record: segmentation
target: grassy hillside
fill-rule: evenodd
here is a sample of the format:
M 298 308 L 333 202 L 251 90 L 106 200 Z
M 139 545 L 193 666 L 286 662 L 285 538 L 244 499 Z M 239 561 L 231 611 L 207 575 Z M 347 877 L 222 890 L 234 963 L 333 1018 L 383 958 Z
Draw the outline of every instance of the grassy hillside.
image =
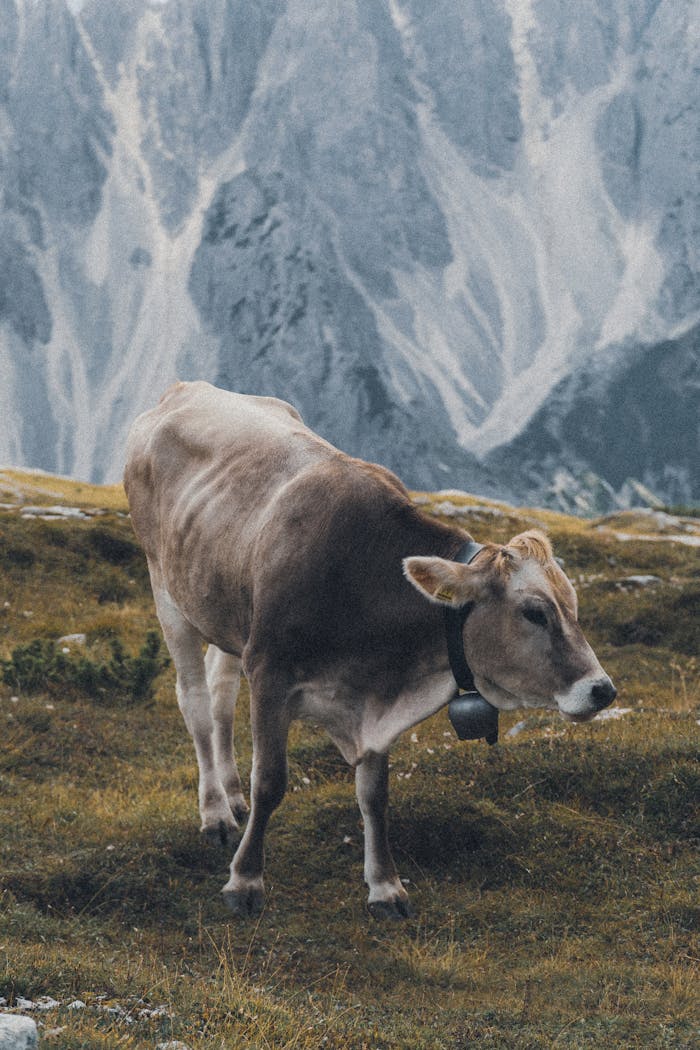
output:
M 199 842 L 194 753 L 175 703 L 172 672 L 150 633 L 157 628 L 143 558 L 132 534 L 122 492 L 32 474 L 0 471 L 0 795 L 0 995 L 8 1009 L 31 1009 L 22 999 L 48 1007 L 37 1012 L 45 1045 L 62 1049 L 151 1047 L 174 1038 L 192 1048 L 382 1048 L 462 1050 L 483 1043 L 494 1048 L 687 1047 L 698 1046 L 698 893 L 700 882 L 698 811 L 700 523 L 642 513 L 589 522 L 447 494 L 415 494 L 426 507 L 464 525 L 479 539 L 503 539 L 536 522 L 547 529 L 579 591 L 582 624 L 619 689 L 617 706 L 629 712 L 576 727 L 543 712 L 501 717 L 501 745 L 457 742 L 442 712 L 407 735 L 391 755 L 392 843 L 418 917 L 403 924 L 379 925 L 367 916 L 362 878 L 362 832 L 351 773 L 322 733 L 297 725 L 291 736 L 290 792 L 271 823 L 267 849 L 267 905 L 259 922 L 231 921 L 220 900 L 231 854 Z M 236 716 L 242 771 L 250 771 L 250 743 L 245 697 Z

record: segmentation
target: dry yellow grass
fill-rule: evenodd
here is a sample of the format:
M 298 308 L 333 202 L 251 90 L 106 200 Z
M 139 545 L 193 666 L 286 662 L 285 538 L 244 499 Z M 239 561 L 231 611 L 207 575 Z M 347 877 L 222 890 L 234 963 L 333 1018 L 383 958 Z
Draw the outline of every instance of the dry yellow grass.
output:
M 21 504 L 33 503 L 39 506 L 49 506 L 53 504 L 64 504 L 76 507 L 107 509 L 113 511 L 125 512 L 129 509 L 122 484 L 108 485 L 96 485 L 38 471 L 23 470 L 4 466 L 0 471 L 0 501 Z
M 231 856 L 199 843 L 194 755 L 175 703 L 172 667 L 160 675 L 153 700 L 137 707 L 127 695 L 105 702 L 94 696 L 0 687 L 0 992 L 9 1002 L 51 994 L 61 1005 L 41 1014 L 45 1045 L 61 1050 L 151 1047 L 178 1038 L 194 1050 L 334 1050 L 461 1050 L 482 1044 L 503 1050 L 594 1047 L 687 1050 L 698 1045 L 698 829 L 700 705 L 697 656 L 692 650 L 700 567 L 698 550 L 665 540 L 620 541 L 608 526 L 466 497 L 424 494 L 423 505 L 465 525 L 479 539 L 505 539 L 537 522 L 547 528 L 579 590 L 585 626 L 620 688 L 619 706 L 632 709 L 624 717 L 573 727 L 546 713 L 530 713 L 517 736 L 505 735 L 523 715 L 503 717 L 499 748 L 456 742 L 442 713 L 418 727 L 392 752 L 392 840 L 419 918 L 389 927 L 374 923 L 366 914 L 362 881 L 362 833 L 350 772 L 325 738 L 310 727 L 295 726 L 290 739 L 290 793 L 272 822 L 268 842 L 268 899 L 262 919 L 252 924 L 231 922 L 218 897 Z M 0 656 L 7 660 L 17 646 L 74 632 L 87 633 L 87 653 L 97 656 L 115 636 L 134 654 L 156 622 L 142 556 L 135 546 L 121 492 L 18 471 L 2 472 L 16 508 L 0 512 Z M 19 504 L 44 502 L 107 511 L 86 520 L 24 520 Z M 245 689 L 236 718 L 243 772 L 250 770 L 250 740 Z M 627 590 L 619 582 L 633 573 L 654 573 L 662 582 L 653 589 Z M 84 1010 L 67 1009 L 75 997 L 87 1003 Z

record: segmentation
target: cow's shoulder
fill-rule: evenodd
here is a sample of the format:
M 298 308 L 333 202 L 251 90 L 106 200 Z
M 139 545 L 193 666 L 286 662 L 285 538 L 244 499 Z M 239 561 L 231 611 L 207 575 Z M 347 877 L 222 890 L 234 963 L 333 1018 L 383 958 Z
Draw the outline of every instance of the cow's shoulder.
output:
M 388 635 L 395 636 L 393 645 L 405 653 L 404 635 L 423 631 L 429 606 L 405 580 L 401 561 L 410 554 L 444 552 L 459 545 L 453 530 L 423 515 L 412 503 L 404 486 L 390 471 L 338 453 L 313 463 L 282 489 L 271 506 L 255 548 L 255 646 L 265 650 L 273 637 L 278 654 L 289 660 L 302 658 L 317 666 L 348 659 L 381 648 L 381 661 L 393 661 L 395 653 L 386 650 Z

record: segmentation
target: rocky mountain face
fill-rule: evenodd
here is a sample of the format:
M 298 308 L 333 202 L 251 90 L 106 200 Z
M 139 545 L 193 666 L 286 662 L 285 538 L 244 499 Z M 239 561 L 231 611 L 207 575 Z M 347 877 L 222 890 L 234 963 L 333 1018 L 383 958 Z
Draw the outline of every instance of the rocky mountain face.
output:
M 413 487 L 455 487 L 589 511 L 654 499 L 684 503 L 700 499 L 698 468 L 700 269 L 699 43 L 696 0 L 433 0 L 110 0 L 0 0 L 0 459 L 100 481 L 119 478 L 128 424 L 176 378 L 205 378 L 232 389 L 278 395 L 295 403 L 310 425 L 347 451 L 389 464 Z

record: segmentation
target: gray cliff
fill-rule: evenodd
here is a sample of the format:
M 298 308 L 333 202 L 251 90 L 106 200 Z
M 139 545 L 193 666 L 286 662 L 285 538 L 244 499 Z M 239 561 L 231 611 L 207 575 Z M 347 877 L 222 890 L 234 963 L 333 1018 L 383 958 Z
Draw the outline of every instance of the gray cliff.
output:
M 642 498 L 647 488 L 666 502 L 698 502 L 700 158 L 700 49 L 694 0 L 463 0 L 172 0 L 0 1 L 0 459 L 100 481 L 119 478 L 128 424 L 176 378 L 203 378 L 241 391 L 274 394 L 295 402 L 309 424 L 346 451 L 388 464 L 415 488 L 455 487 L 593 512 Z

